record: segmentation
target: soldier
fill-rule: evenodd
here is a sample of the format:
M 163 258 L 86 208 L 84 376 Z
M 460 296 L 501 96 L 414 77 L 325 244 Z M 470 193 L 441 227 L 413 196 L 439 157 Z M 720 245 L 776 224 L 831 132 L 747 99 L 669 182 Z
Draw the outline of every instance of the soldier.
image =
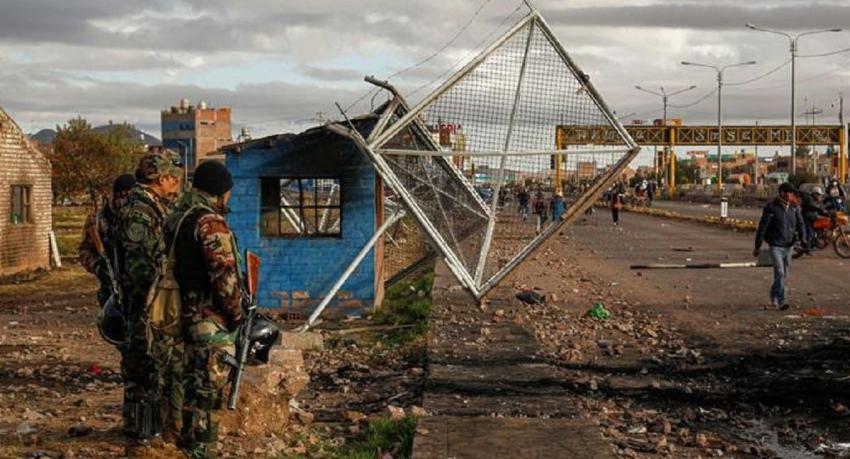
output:
M 242 317 L 238 254 L 235 238 L 224 218 L 232 184 L 232 177 L 225 166 L 215 161 L 206 161 L 196 169 L 192 189 L 184 194 L 166 223 L 166 240 L 174 244 L 176 259 L 175 276 L 180 288 L 183 311 L 183 324 L 186 358 L 186 397 L 184 409 L 182 445 L 192 458 L 216 457 L 215 446 L 230 368 L 225 364 L 224 356 L 235 353 L 236 331 Z
M 100 210 L 89 214 L 84 225 L 82 240 L 78 249 L 80 263 L 89 272 L 95 275 L 101 284 L 97 294 L 98 303 L 102 307 L 112 293 L 113 274 L 109 272 L 115 268 L 114 243 L 114 233 L 117 223 L 119 210 L 126 201 L 128 193 L 136 184 L 135 178 L 130 174 L 120 176 L 114 180 L 111 197 L 105 200 Z
M 125 320 L 127 341 L 122 370 L 124 381 L 124 398 L 123 413 L 125 433 L 140 445 L 162 433 L 165 424 L 164 439 L 174 441 L 181 429 L 182 389 L 182 344 L 161 336 L 153 336 L 145 321 L 146 298 L 163 256 L 164 242 L 162 232 L 164 221 L 170 211 L 171 201 L 181 191 L 182 163 L 177 153 L 167 150 L 160 154 L 149 154 L 142 158 L 136 171 L 137 186 L 131 190 L 127 202 L 119 212 L 120 225 L 118 239 L 122 291 L 126 306 Z M 160 395 L 169 402 L 164 408 L 160 408 Z

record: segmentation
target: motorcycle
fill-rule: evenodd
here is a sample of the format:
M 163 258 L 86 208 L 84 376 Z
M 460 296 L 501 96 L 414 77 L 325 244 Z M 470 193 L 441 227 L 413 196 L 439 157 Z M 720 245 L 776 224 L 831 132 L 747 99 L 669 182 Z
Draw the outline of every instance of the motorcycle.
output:
M 843 212 L 839 211 L 832 216 L 819 216 L 812 225 L 814 232 L 812 239 L 812 244 L 815 248 L 824 249 L 831 243 L 836 254 L 842 258 L 850 258 L 850 236 L 844 228 L 850 223 L 850 217 Z M 792 256 L 797 258 L 805 253 L 805 249 L 797 245 Z

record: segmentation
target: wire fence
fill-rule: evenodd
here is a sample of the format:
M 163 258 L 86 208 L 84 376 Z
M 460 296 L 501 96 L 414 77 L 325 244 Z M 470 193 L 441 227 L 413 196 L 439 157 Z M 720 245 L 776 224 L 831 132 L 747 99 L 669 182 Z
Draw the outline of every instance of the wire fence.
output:
M 432 228 L 437 237 L 429 237 L 435 248 L 454 255 L 465 273 L 479 289 L 526 256 L 529 249 L 550 235 L 574 206 L 587 204 L 591 195 L 601 193 L 600 185 L 618 171 L 612 168 L 625 166 L 634 145 L 595 93 L 584 75 L 569 59 L 541 18 L 533 14 L 521 21 L 483 53 L 424 100 L 423 106 L 411 115 L 399 108 L 382 135 L 373 144 L 419 212 L 420 223 Z M 599 132 L 614 132 L 615 139 L 571 139 L 568 134 L 570 127 L 600 127 Z

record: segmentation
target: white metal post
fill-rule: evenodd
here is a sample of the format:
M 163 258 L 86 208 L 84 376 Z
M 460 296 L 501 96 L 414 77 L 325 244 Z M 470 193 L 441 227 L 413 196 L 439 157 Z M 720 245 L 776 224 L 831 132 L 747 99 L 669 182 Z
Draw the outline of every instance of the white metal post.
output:
M 377 242 L 381 235 L 390 227 L 403 217 L 405 211 L 400 211 L 383 223 L 359 252 L 322 300 L 310 316 L 304 326 L 298 330 L 302 332 L 306 332 L 320 315 L 343 285 Z
M 722 140 L 723 136 L 722 125 L 722 70 L 718 70 L 717 74 L 718 90 L 718 109 L 717 120 L 718 130 L 717 153 L 718 156 L 717 161 L 717 189 L 718 195 L 722 195 Z
M 504 169 L 506 165 L 507 156 L 514 128 L 516 111 L 518 107 L 521 96 L 521 90 L 527 66 L 528 56 L 532 40 L 535 27 L 535 20 L 532 19 L 528 24 L 528 32 L 525 49 L 516 86 L 516 90 L 515 94 L 504 145 L 503 154 L 500 160 L 497 179 L 490 206 L 489 219 L 475 274 L 475 281 L 479 287 L 481 283 L 496 223 L 499 197 L 504 179 Z
M 790 40 L 791 64 L 791 116 L 791 152 L 790 156 L 791 160 L 791 175 L 796 175 L 796 159 L 797 147 L 796 124 L 795 101 L 795 66 L 797 50 L 797 38 L 796 38 Z

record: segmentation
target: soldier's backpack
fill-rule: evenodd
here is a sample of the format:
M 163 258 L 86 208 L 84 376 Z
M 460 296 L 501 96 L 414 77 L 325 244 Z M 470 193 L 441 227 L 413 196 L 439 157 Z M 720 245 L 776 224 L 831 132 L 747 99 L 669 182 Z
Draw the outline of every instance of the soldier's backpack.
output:
M 174 273 L 176 262 L 175 245 L 182 225 L 186 217 L 199 208 L 213 212 L 213 210 L 204 205 L 196 205 L 189 208 L 181 217 L 175 229 L 173 239 L 167 252 L 167 256 L 162 260 L 153 283 L 148 293 L 147 297 L 145 313 L 147 325 L 151 331 L 160 335 L 171 336 L 180 336 L 182 332 L 182 301 L 179 287 Z

